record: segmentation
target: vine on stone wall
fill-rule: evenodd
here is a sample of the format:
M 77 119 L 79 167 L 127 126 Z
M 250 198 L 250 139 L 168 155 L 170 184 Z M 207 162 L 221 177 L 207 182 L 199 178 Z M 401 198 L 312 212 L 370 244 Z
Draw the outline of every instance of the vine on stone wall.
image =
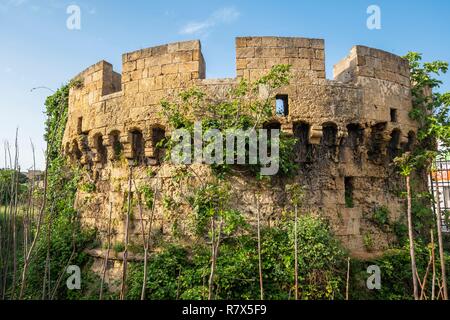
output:
M 234 133 L 240 130 L 260 129 L 274 117 L 274 109 L 275 93 L 281 88 L 289 84 L 290 74 L 290 65 L 276 65 L 267 74 L 256 81 L 252 82 L 242 79 L 237 86 L 230 89 L 226 92 L 225 96 L 221 98 L 204 91 L 200 88 L 194 87 L 182 91 L 176 96 L 169 100 L 165 99 L 161 101 L 162 114 L 172 129 L 187 129 L 194 137 L 194 125 L 195 121 L 201 121 L 201 128 L 203 133 L 210 129 L 219 130 L 224 136 L 223 146 L 226 146 L 225 133 Z M 298 140 L 291 135 L 281 132 L 279 146 L 279 176 L 291 176 L 295 174 L 298 168 L 295 158 L 294 146 Z M 233 166 L 226 163 L 226 150 L 223 154 L 223 164 L 214 164 L 210 166 L 217 177 L 222 178 L 233 170 Z M 259 160 L 257 165 L 244 165 L 259 178 L 263 178 L 259 173 L 262 165 Z M 169 152 L 166 153 L 166 160 L 170 160 L 171 151 L 178 141 L 168 140 L 165 145 Z M 248 147 L 243 154 L 239 154 L 240 150 L 232 150 L 235 160 L 239 155 L 248 158 Z M 209 145 L 202 146 L 202 152 L 208 152 Z
M 68 98 L 70 87 L 80 85 L 76 83 L 70 83 L 58 89 L 53 95 L 48 97 L 45 103 L 47 119 L 45 133 L 45 139 L 47 143 L 48 163 L 47 186 L 47 203 L 41 235 L 37 240 L 36 248 L 26 276 L 26 284 L 25 297 L 33 299 L 39 298 L 50 299 L 86 298 L 82 295 L 87 291 L 68 290 L 64 283 L 67 276 L 66 269 L 69 264 L 76 265 L 83 268 L 89 260 L 88 255 L 82 251 L 88 246 L 94 244 L 95 231 L 81 227 L 77 212 L 74 208 L 75 195 L 80 181 L 80 169 L 74 166 L 69 165 L 62 153 L 62 140 L 68 115 Z M 86 271 L 85 278 L 94 277 Z M 43 291 L 43 280 L 45 284 Z

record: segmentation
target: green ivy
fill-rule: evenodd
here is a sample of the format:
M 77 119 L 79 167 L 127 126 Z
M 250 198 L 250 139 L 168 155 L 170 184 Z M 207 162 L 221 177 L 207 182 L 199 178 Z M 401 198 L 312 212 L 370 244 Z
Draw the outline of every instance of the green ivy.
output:
M 267 74 L 256 81 L 251 83 L 242 79 L 237 86 L 229 90 L 225 99 L 219 101 L 196 86 L 180 92 L 177 96 L 161 101 L 162 115 L 173 129 L 185 128 L 193 136 L 195 120 L 201 119 L 202 132 L 215 128 L 224 134 L 223 146 L 226 146 L 225 133 L 239 130 L 258 129 L 262 128 L 265 123 L 273 118 L 274 101 L 276 90 L 289 84 L 290 76 L 290 65 L 279 65 L 273 67 Z M 290 135 L 281 132 L 279 150 L 279 176 L 292 176 L 298 169 L 298 165 L 295 161 L 295 146 L 297 139 Z M 210 167 L 218 178 L 222 179 L 233 170 L 233 166 L 225 163 L 226 152 L 224 152 L 224 164 L 215 164 Z M 172 148 L 180 142 L 169 139 L 165 142 L 165 146 L 169 152 L 166 152 L 166 160 L 170 159 Z M 258 163 L 257 165 L 244 165 L 259 178 L 263 178 L 259 174 L 262 164 Z M 264 99 L 259 97 L 260 87 L 267 88 L 268 96 Z M 234 157 L 238 156 L 238 151 L 234 150 Z M 247 147 L 245 152 L 248 157 Z

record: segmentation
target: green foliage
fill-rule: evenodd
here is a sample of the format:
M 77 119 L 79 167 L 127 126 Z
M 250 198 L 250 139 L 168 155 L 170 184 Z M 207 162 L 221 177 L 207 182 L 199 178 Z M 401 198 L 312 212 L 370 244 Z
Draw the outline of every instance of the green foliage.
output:
M 67 119 L 69 84 L 58 89 L 55 94 L 47 98 L 45 105 L 47 118 L 45 136 L 48 146 L 47 150 L 48 156 L 47 206 L 45 212 L 45 218 L 42 228 L 41 235 L 37 240 L 36 249 L 27 274 L 27 284 L 25 294 L 27 298 L 34 299 L 41 298 L 43 281 L 48 249 L 50 253 L 50 287 L 53 291 L 57 283 L 58 277 L 62 274 L 63 284 L 68 275 L 65 269 L 69 263 L 83 267 L 89 263 L 89 258 L 83 250 L 94 244 L 95 231 L 81 227 L 77 213 L 73 206 L 81 174 L 78 168 L 71 168 L 61 154 L 62 139 Z M 80 298 L 80 294 L 69 291 L 65 285 L 60 285 L 56 292 L 56 299 Z
M 345 195 L 345 207 L 348 208 L 352 208 L 354 207 L 353 196 L 349 190 L 344 190 L 346 191 L 344 197 Z
M 406 224 L 399 221 L 395 221 L 393 224 L 392 228 L 395 235 L 399 244 L 404 244 L 408 239 L 408 229 Z
M 0 169 L 0 205 L 8 205 L 11 200 L 11 186 L 15 184 L 16 179 L 18 179 L 18 195 L 19 201 L 25 194 L 26 196 L 28 188 L 27 184 L 28 180 L 26 176 L 22 173 L 15 170 L 7 169 Z M 18 173 L 18 178 L 17 176 Z
M 120 158 L 122 156 L 123 148 L 122 144 L 117 140 L 118 141 L 114 141 L 113 145 L 113 149 L 114 155 L 116 158 Z
M 290 177 L 294 176 L 298 172 L 299 166 L 297 162 L 295 161 L 296 157 L 295 148 L 297 142 L 297 138 L 294 137 L 283 132 L 282 131 L 280 135 L 279 146 L 279 173 L 281 176 Z
M 440 93 L 436 90 L 441 86 L 442 81 L 437 78 L 448 71 L 448 63 L 442 61 L 426 62 L 422 62 L 422 54 L 415 52 L 410 52 L 404 57 L 409 61 L 411 81 L 412 85 L 411 91 L 413 100 L 413 107 L 409 115 L 414 120 L 418 122 L 419 126 L 419 130 L 417 136 L 419 144 L 415 150 L 411 153 L 406 153 L 394 161 L 399 168 L 402 175 L 409 176 L 413 169 L 418 169 L 422 167 L 429 167 L 430 160 L 435 159 L 438 154 L 448 153 L 450 145 L 450 124 L 448 115 L 450 106 L 450 92 Z M 441 146 L 438 151 L 437 146 L 438 140 Z
M 431 194 L 427 192 L 423 193 L 413 193 L 411 201 L 411 207 L 413 218 L 413 227 L 417 235 L 424 240 L 428 239 L 429 230 L 433 228 L 435 224 L 433 211 L 431 205 Z
M 279 65 L 274 67 L 264 76 L 252 83 L 242 80 L 236 87 L 229 89 L 225 97 L 218 100 L 216 96 L 210 96 L 199 88 L 193 87 L 183 91 L 177 96 L 169 100 L 161 100 L 162 114 L 173 129 L 185 128 L 193 136 L 195 122 L 201 119 L 202 134 L 211 129 L 219 130 L 223 137 L 222 145 L 226 146 L 226 133 L 234 133 L 239 130 L 260 129 L 265 123 L 273 118 L 274 102 L 276 90 L 289 84 L 290 72 L 290 65 Z M 279 176 L 291 176 L 299 169 L 295 161 L 294 147 L 297 139 L 283 133 L 280 136 L 279 150 Z M 224 163 L 227 152 L 223 152 L 223 164 L 218 163 L 211 166 L 216 176 L 223 179 L 225 175 L 231 172 L 234 167 Z M 165 143 L 167 160 L 170 158 L 172 148 L 180 143 L 171 139 Z M 259 170 L 262 164 L 258 163 L 257 165 L 245 165 L 259 177 Z M 234 159 L 241 155 L 238 150 L 233 150 Z M 261 98 L 259 92 L 267 92 L 267 97 Z M 245 156 L 248 157 L 248 143 L 246 141 Z M 202 150 L 208 150 L 212 146 L 206 145 Z
M 413 84 L 412 90 L 413 102 L 413 108 L 410 115 L 412 118 L 420 123 L 422 127 L 419 133 L 418 138 L 423 141 L 427 138 L 431 137 L 440 140 L 444 145 L 448 147 L 449 135 L 448 109 L 450 105 L 450 92 L 440 93 L 435 91 L 441 86 L 442 81 L 436 78 L 448 71 L 448 63 L 442 61 L 426 62 L 422 63 L 422 55 L 416 52 L 409 52 L 405 57 L 409 62 L 410 66 L 411 80 Z
M 300 216 L 299 221 L 299 253 L 300 287 L 302 299 L 341 299 L 344 290 L 345 264 L 345 253 L 331 233 L 327 224 L 321 219 L 310 216 Z M 188 249 L 178 246 L 169 246 L 159 253 L 153 254 L 149 260 L 146 299 L 206 299 L 208 291 L 208 279 L 210 271 L 210 248 L 200 243 Z M 259 295 L 257 240 L 254 235 L 243 234 L 224 239 L 218 256 L 215 280 L 215 299 L 257 299 Z M 286 299 L 293 298 L 292 290 L 294 285 L 293 228 L 292 224 L 283 224 L 278 227 L 262 228 L 261 246 L 265 299 Z M 143 273 L 142 264 L 131 263 L 130 269 L 128 299 L 139 299 Z
M 80 190 L 87 193 L 91 193 L 96 191 L 96 187 L 95 183 L 91 182 L 85 182 L 87 183 L 82 183 L 80 186 Z
M 140 192 L 143 197 L 144 201 L 144 203 L 147 209 L 151 209 L 153 208 L 154 198 L 154 191 L 148 186 L 143 186 L 142 188 L 141 186 Z
M 300 206 L 303 201 L 305 194 L 304 187 L 297 183 L 293 183 L 285 186 L 285 190 L 289 196 L 290 202 L 295 206 Z
M 163 300 L 161 299 L 172 300 L 177 299 L 177 291 L 178 277 L 181 270 L 189 266 L 189 263 L 186 250 L 175 246 L 169 246 L 161 253 L 153 255 L 149 260 L 148 264 L 147 287 L 146 294 L 148 299 Z M 139 299 L 141 294 L 142 281 L 143 277 L 143 265 L 130 262 L 129 266 L 128 283 L 129 289 L 127 293 L 127 299 Z
M 365 247 L 368 252 L 369 250 L 369 252 L 373 250 L 373 239 L 371 235 L 372 234 L 366 233 L 363 236 L 363 241 L 364 247 Z
M 124 251 L 125 250 L 125 246 L 123 242 L 117 242 L 113 244 L 112 248 L 114 252 L 119 253 Z
M 372 216 L 372 220 L 376 223 L 376 225 L 382 229 L 383 229 L 388 225 L 390 224 L 389 217 L 389 209 L 385 206 L 378 206 L 374 208 Z
M 338 241 L 334 237 L 329 226 L 323 219 L 309 215 L 305 215 L 298 218 L 298 238 L 299 248 L 298 252 L 299 262 L 299 276 L 300 290 L 302 299 L 334 299 L 342 298 L 341 291 L 345 267 L 345 252 Z M 292 248 L 294 242 L 293 229 L 292 224 L 289 228 L 290 247 Z M 292 265 L 290 270 L 294 269 Z M 289 262 L 293 264 L 293 260 Z
M 351 276 L 350 299 L 363 299 L 392 300 L 409 300 L 413 299 L 413 290 L 409 249 L 409 244 L 406 242 L 402 247 L 388 250 L 384 255 L 376 259 L 365 261 L 361 261 L 353 260 L 351 267 Z M 425 274 L 430 252 L 430 247 L 420 242 L 415 242 L 416 260 L 419 276 L 422 281 Z M 376 265 L 380 267 L 381 275 L 381 290 L 368 290 L 366 284 L 366 280 L 370 274 L 366 272 L 368 265 Z M 431 295 L 431 271 L 428 275 L 426 295 L 429 299 Z M 436 264 L 437 277 L 440 278 L 440 268 L 438 258 Z M 446 255 L 447 264 L 450 260 L 450 257 Z M 436 293 L 440 290 L 436 286 Z
M 189 200 L 191 206 L 195 215 L 194 232 L 197 236 L 204 236 L 209 229 L 208 228 L 211 219 L 222 219 L 223 223 L 223 232 L 226 234 L 230 234 L 236 231 L 240 227 L 245 228 L 247 224 L 240 212 L 229 208 L 228 204 L 230 195 L 229 192 L 230 186 L 223 182 L 218 183 L 209 183 L 196 190 L 193 196 Z

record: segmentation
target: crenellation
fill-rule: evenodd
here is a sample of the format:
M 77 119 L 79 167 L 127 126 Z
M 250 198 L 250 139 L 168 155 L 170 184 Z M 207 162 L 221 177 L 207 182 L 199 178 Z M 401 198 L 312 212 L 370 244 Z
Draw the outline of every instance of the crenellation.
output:
M 246 69 L 256 69 L 268 71 L 274 64 L 288 64 L 292 65 L 293 72 L 297 72 L 298 75 L 304 75 L 304 78 L 325 78 L 324 45 L 324 41 L 320 39 L 290 38 L 289 37 L 245 37 L 236 39 L 237 77 L 249 77 L 252 81 L 259 72 L 245 72 Z M 311 72 L 304 74 L 305 69 Z

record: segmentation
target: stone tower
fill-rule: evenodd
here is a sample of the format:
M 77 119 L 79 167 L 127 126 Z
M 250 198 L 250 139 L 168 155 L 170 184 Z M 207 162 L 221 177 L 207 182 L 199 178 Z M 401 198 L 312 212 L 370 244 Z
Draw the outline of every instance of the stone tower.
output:
M 170 164 L 161 164 L 156 143 L 171 133 L 160 114 L 160 100 L 174 92 L 194 85 L 209 90 L 222 90 L 236 85 L 241 78 L 255 80 L 278 64 L 291 64 L 292 78 L 289 86 L 280 89 L 279 95 L 285 100 L 286 110 L 272 119 L 281 130 L 298 138 L 298 161 L 301 167 L 295 180 L 306 186 L 307 198 L 304 209 L 328 217 L 336 234 L 354 255 L 368 256 L 384 251 L 396 237 L 375 224 L 372 218 L 375 211 L 384 208 L 388 211 L 390 221 L 397 221 L 404 212 L 403 199 L 399 198 L 400 179 L 392 167 L 392 159 L 402 151 L 409 150 L 414 146 L 417 124 L 407 116 L 412 107 L 408 62 L 403 58 L 381 50 L 360 46 L 353 47 L 348 56 L 334 66 L 334 80 L 325 79 L 325 42 L 320 39 L 273 37 L 238 37 L 236 41 L 236 79 L 205 79 L 205 63 L 199 41 L 178 42 L 122 54 L 122 74 L 115 73 L 111 64 L 102 60 L 82 72 L 75 78 L 81 80 L 81 86 L 71 88 L 69 99 L 69 116 L 62 145 L 66 155 L 86 168 L 96 185 L 95 192 L 78 191 L 76 205 L 85 224 L 105 230 L 110 201 L 113 205 L 116 242 L 122 239 L 124 231 L 123 208 L 126 196 L 128 172 L 122 158 L 131 159 L 141 156 L 144 160 L 134 171 L 136 182 L 145 181 L 149 167 L 160 172 L 161 189 L 167 196 L 176 198 L 176 190 L 168 181 L 174 172 Z M 288 200 L 281 185 L 261 188 L 263 217 L 269 224 L 280 216 Z M 255 185 L 236 176 L 233 185 L 239 195 L 234 202 L 237 208 L 251 216 L 254 211 L 254 197 Z M 169 237 L 173 218 L 158 204 L 155 227 Z M 131 229 L 136 242 L 141 231 L 136 217 Z M 183 217 L 178 215 L 176 221 L 183 223 Z M 371 248 L 365 240 L 369 237 L 372 241 Z

